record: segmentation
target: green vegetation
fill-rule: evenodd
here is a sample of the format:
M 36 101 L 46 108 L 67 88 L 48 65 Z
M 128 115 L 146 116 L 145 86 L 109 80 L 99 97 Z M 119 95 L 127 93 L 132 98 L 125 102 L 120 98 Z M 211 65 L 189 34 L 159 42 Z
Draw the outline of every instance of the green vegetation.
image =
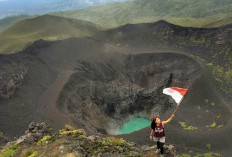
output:
M 215 106 L 215 103 L 211 102 L 210 104 L 211 106 Z
M 24 15 L 21 15 L 17 16 L 7 17 L 0 20 L 0 32 L 4 30 L 11 25 L 12 25 L 21 20 L 28 19 L 28 18 L 32 18 L 34 16 Z
M 176 155 L 179 157 L 221 157 L 223 156 L 218 153 L 212 152 L 207 152 L 209 153 L 199 154 L 193 155 L 185 153 L 184 153 L 180 155 Z
M 182 122 L 180 121 L 179 123 L 184 130 L 195 130 L 199 128 L 189 125 L 188 125 L 184 122 Z
M 200 61 L 204 62 L 207 61 L 199 56 L 191 54 L 191 58 L 192 57 Z
M 210 66 L 213 66 L 213 63 L 211 62 L 206 65 Z
M 212 66 L 212 70 L 213 76 L 216 81 L 220 83 L 220 87 L 222 91 L 231 96 L 232 96 L 231 81 L 232 83 L 232 69 L 231 71 L 232 61 L 231 63 L 227 63 L 229 62 L 225 60 L 225 67 L 218 65 L 216 65 Z
M 191 155 L 189 154 L 185 154 L 185 153 L 181 155 L 178 155 L 178 157 L 191 157 Z
M 79 134 L 84 136 L 80 136 L 80 138 L 86 138 L 86 136 L 82 134 L 84 133 L 80 130 L 75 129 L 75 128 L 70 125 L 66 125 L 65 128 L 66 129 L 59 130 L 60 135 L 75 135 Z
M 213 122 L 213 123 L 205 127 L 209 128 L 220 128 L 224 126 L 222 125 L 217 125 L 216 122 Z M 210 129 L 210 130 L 211 130 L 212 129 Z
M 124 139 L 120 138 L 120 139 L 112 137 L 106 137 L 108 138 L 104 138 L 103 140 L 98 140 L 98 144 L 99 143 L 104 146 L 128 146 L 129 145 Z
M 223 125 L 218 125 L 217 128 L 219 128 L 223 127 Z
M 211 147 L 211 144 L 207 144 L 206 146 L 210 151 Z
M 212 128 L 216 126 L 216 122 L 213 123 L 209 126 L 212 127 Z
M 216 116 L 217 119 L 221 118 L 221 114 L 219 113 L 220 114 Z
M 53 136 L 44 136 L 44 137 L 36 143 L 39 145 L 47 141 L 54 141 L 55 139 L 55 137 Z
M 37 151 L 29 150 L 25 151 L 22 155 L 22 157 L 36 157 L 38 153 Z
M 4 31 L 0 33 L 0 53 L 4 53 L 4 54 L 17 52 L 23 49 L 27 46 L 29 45 L 36 40 L 37 40 L 41 39 L 53 41 L 51 40 L 57 40 L 65 38 L 74 37 L 79 37 L 92 35 L 97 32 L 101 30 L 102 29 L 98 26 L 89 22 L 79 20 L 71 19 L 60 17 L 46 15 L 44 16 L 40 16 L 35 18 L 23 20 L 10 27 Z
M 16 144 L 11 145 L 10 147 L 3 149 L 0 153 L 0 157 L 11 157 L 18 151 L 20 147 Z
M 157 0 L 135 0 L 135 1 L 123 3 L 119 3 L 88 8 L 79 10 L 53 13 L 51 14 L 54 15 L 72 18 L 86 20 L 110 28 L 115 27 L 129 23 L 147 23 L 154 22 L 160 20 L 165 20 L 175 24 L 183 26 L 198 27 L 216 27 L 227 24 L 232 23 L 232 9 L 231 11 L 232 4 L 230 0 L 225 0 L 220 2 L 219 4 L 217 0 L 207 0 L 203 1 L 195 0 L 167 0 L 163 1 Z M 210 9 L 204 9 L 208 7 Z

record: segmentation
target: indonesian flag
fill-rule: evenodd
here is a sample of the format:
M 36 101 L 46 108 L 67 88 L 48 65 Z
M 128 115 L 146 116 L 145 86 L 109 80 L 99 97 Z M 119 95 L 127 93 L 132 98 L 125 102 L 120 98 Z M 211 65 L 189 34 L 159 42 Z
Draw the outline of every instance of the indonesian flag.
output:
M 163 89 L 163 93 L 171 96 L 175 101 L 178 105 L 179 105 L 182 100 L 188 89 L 186 89 L 175 87 L 169 87 L 171 88 L 167 88 Z

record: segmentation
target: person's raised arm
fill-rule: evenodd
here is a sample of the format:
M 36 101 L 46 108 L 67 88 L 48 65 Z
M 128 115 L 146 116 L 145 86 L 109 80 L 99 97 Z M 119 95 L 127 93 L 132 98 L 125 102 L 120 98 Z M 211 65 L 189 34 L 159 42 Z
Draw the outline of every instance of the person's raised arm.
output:
M 170 118 L 167 120 L 162 122 L 163 125 L 168 123 L 171 122 L 174 117 L 174 114 L 172 114 Z

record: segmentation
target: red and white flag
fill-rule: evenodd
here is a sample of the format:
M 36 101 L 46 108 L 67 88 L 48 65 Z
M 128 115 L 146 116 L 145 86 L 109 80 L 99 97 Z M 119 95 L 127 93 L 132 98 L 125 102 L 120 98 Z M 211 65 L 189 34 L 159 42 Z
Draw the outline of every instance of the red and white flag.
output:
M 169 87 L 171 88 L 167 88 L 163 89 L 163 93 L 171 96 L 175 101 L 178 105 L 179 105 L 183 98 L 186 93 L 187 93 L 188 89 L 186 89 L 175 87 Z

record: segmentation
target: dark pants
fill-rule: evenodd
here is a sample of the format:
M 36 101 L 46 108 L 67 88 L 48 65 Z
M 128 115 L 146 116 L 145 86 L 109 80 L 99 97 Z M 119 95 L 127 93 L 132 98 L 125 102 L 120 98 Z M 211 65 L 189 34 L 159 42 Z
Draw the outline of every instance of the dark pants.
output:
M 157 144 L 157 149 L 160 149 L 160 153 L 163 154 L 164 152 L 164 143 L 158 141 Z

